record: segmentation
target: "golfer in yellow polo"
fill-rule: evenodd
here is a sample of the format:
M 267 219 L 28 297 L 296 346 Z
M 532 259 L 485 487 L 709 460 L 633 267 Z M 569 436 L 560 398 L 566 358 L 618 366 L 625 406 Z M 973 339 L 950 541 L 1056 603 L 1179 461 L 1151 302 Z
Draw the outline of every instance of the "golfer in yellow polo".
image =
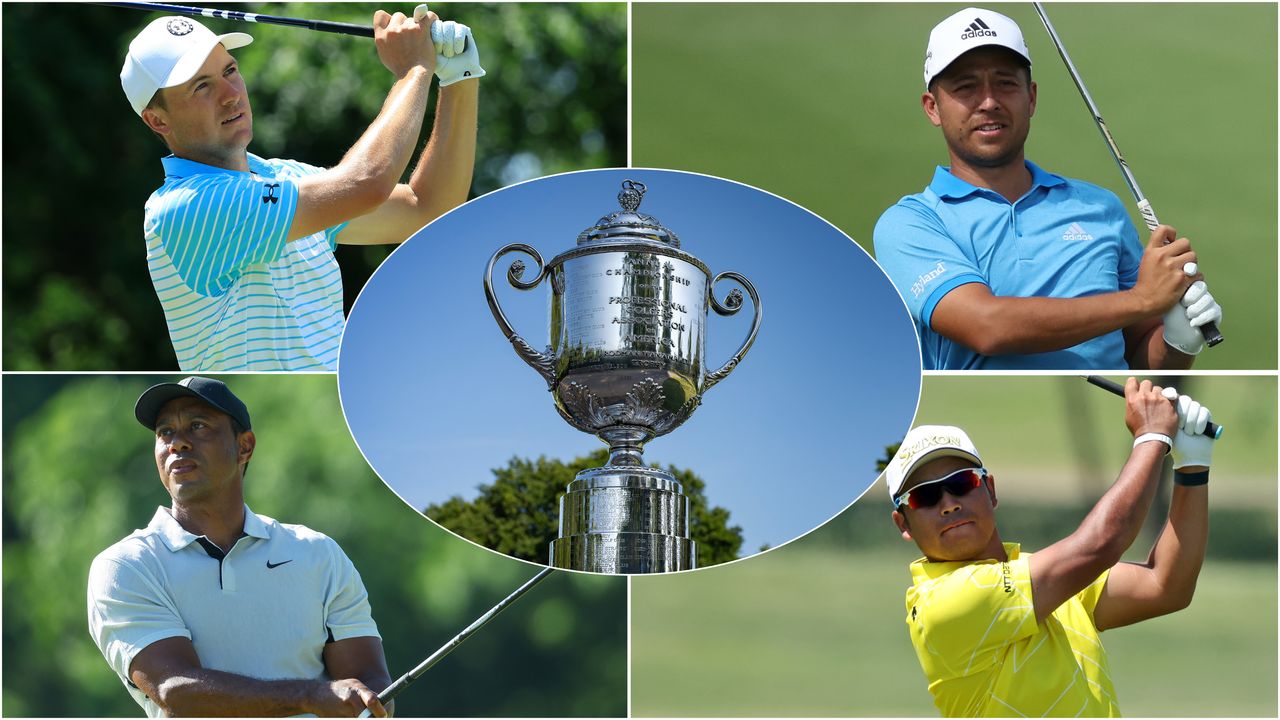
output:
M 923 425 L 910 431 L 884 474 L 896 510 L 891 514 L 904 539 L 914 541 L 925 556 L 909 565 L 913 582 L 906 595 L 906 623 L 936 706 L 946 716 L 1118 716 L 1120 711 L 1099 633 L 1179 610 L 1190 604 L 1205 552 L 1208 528 L 1207 487 L 1213 442 L 1203 433 L 1211 413 L 1187 396 L 1130 378 L 1125 385 L 1126 425 L 1135 438 L 1131 454 L 1114 483 L 1071 535 L 1033 554 L 1001 539 L 995 520 L 997 501 L 995 476 L 985 468 L 975 446 L 961 428 Z M 1167 522 L 1146 563 L 1119 562 L 1140 530 L 1155 493 L 1165 454 L 1173 452 L 1175 483 Z

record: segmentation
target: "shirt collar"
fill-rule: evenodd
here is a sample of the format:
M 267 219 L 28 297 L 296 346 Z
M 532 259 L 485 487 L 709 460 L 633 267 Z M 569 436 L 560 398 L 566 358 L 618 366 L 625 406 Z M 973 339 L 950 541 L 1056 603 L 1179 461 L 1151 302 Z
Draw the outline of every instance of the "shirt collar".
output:
M 944 198 L 958 199 L 979 192 L 994 192 L 987 189 L 975 186 L 953 175 L 948 167 L 938 166 L 929 187 L 938 196 Z M 1024 160 L 1025 165 L 1032 175 L 1032 184 L 1028 194 L 1037 187 L 1049 187 L 1065 184 L 1065 180 L 1061 177 L 1043 170 L 1029 160 Z
M 201 174 L 224 174 L 239 175 L 243 172 L 214 166 L 179 157 L 174 155 L 170 155 L 162 158 L 162 163 L 167 178 L 178 179 Z M 247 159 L 251 173 L 271 177 L 275 175 L 265 160 L 251 153 L 247 153 Z
M 147 529 L 157 533 L 171 552 L 180 551 L 201 537 L 186 530 L 174 519 L 167 508 L 160 506 L 156 511 Z M 247 536 L 263 539 L 269 539 L 270 535 L 268 527 L 259 516 L 253 513 L 247 505 L 244 506 L 245 513 L 244 532 Z
M 969 565 L 996 563 L 995 559 L 986 559 L 974 561 L 940 562 L 930 561 L 926 558 L 920 558 L 909 564 L 914 584 L 919 584 L 927 580 L 937 578 Z M 1020 543 L 1002 543 L 1009 562 L 1018 559 L 1020 552 Z

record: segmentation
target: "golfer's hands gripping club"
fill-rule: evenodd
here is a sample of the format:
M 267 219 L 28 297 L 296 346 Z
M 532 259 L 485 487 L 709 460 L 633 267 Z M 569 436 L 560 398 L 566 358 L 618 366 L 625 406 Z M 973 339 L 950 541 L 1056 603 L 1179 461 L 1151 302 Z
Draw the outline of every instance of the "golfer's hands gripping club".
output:
M 1124 387 L 1124 395 L 1126 402 L 1125 423 L 1132 435 L 1136 438 L 1149 433 L 1164 435 L 1172 438 L 1178 427 L 1178 414 L 1174 407 L 1162 393 L 1162 388 L 1156 386 L 1148 380 L 1143 380 L 1139 383 L 1136 378 L 1129 377 Z
M 432 22 L 431 29 L 432 40 L 437 54 L 435 72 L 442 88 L 464 79 L 482 77 L 487 73 L 480 65 L 478 50 L 470 28 L 466 25 L 452 21 Z M 420 4 L 415 8 L 414 15 L 415 19 L 429 15 L 427 4 Z
M 324 717 L 388 717 L 387 711 L 379 700 L 378 695 L 357 679 L 344 679 L 328 682 L 325 686 L 326 692 L 320 693 L 314 708 L 315 714 Z
M 1153 231 L 1140 263 L 1137 281 L 1130 292 L 1136 294 L 1147 316 L 1165 313 L 1177 304 L 1191 284 L 1203 278 L 1196 273 L 1189 277 L 1185 271 L 1187 265 L 1196 263 L 1196 256 L 1187 237 L 1176 238 L 1176 229 L 1166 225 L 1160 225 Z
M 415 67 L 422 67 L 429 73 L 435 73 L 438 59 L 428 31 L 423 23 L 433 23 L 439 19 L 433 13 L 425 12 L 420 21 L 398 12 L 392 15 L 380 10 L 374 13 L 373 23 L 375 44 L 380 61 L 397 79 L 403 78 Z
M 1174 388 L 1163 388 L 1162 395 L 1176 407 L 1178 426 L 1172 450 L 1173 469 L 1194 472 L 1206 470 L 1210 467 L 1214 443 L 1212 438 L 1205 432 L 1211 418 L 1210 410 L 1186 395 L 1180 395 Z

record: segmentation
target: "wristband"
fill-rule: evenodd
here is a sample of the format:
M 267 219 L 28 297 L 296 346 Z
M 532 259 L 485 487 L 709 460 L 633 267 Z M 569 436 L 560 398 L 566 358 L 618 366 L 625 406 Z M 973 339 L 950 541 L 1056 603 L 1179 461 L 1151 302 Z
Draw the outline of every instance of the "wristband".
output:
M 1173 477 L 1174 483 L 1183 486 L 1194 486 L 1207 485 L 1209 478 L 1209 469 L 1204 471 L 1194 472 L 1175 471 Z
M 1134 441 L 1133 446 L 1135 448 L 1140 444 L 1151 441 L 1159 441 L 1165 443 L 1167 447 L 1165 454 L 1167 454 L 1172 450 L 1173 444 L 1173 440 L 1169 436 L 1159 433 L 1150 432 L 1137 436 Z

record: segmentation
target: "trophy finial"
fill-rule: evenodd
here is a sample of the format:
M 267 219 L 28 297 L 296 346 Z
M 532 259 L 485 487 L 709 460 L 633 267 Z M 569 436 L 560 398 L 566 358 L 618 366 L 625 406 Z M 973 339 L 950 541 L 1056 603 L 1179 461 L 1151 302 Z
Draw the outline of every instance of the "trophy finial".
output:
M 643 183 L 636 181 L 628 180 L 624 180 L 622 184 L 622 190 L 618 195 L 618 200 L 621 206 L 625 211 L 632 212 L 637 210 L 647 189 Z

